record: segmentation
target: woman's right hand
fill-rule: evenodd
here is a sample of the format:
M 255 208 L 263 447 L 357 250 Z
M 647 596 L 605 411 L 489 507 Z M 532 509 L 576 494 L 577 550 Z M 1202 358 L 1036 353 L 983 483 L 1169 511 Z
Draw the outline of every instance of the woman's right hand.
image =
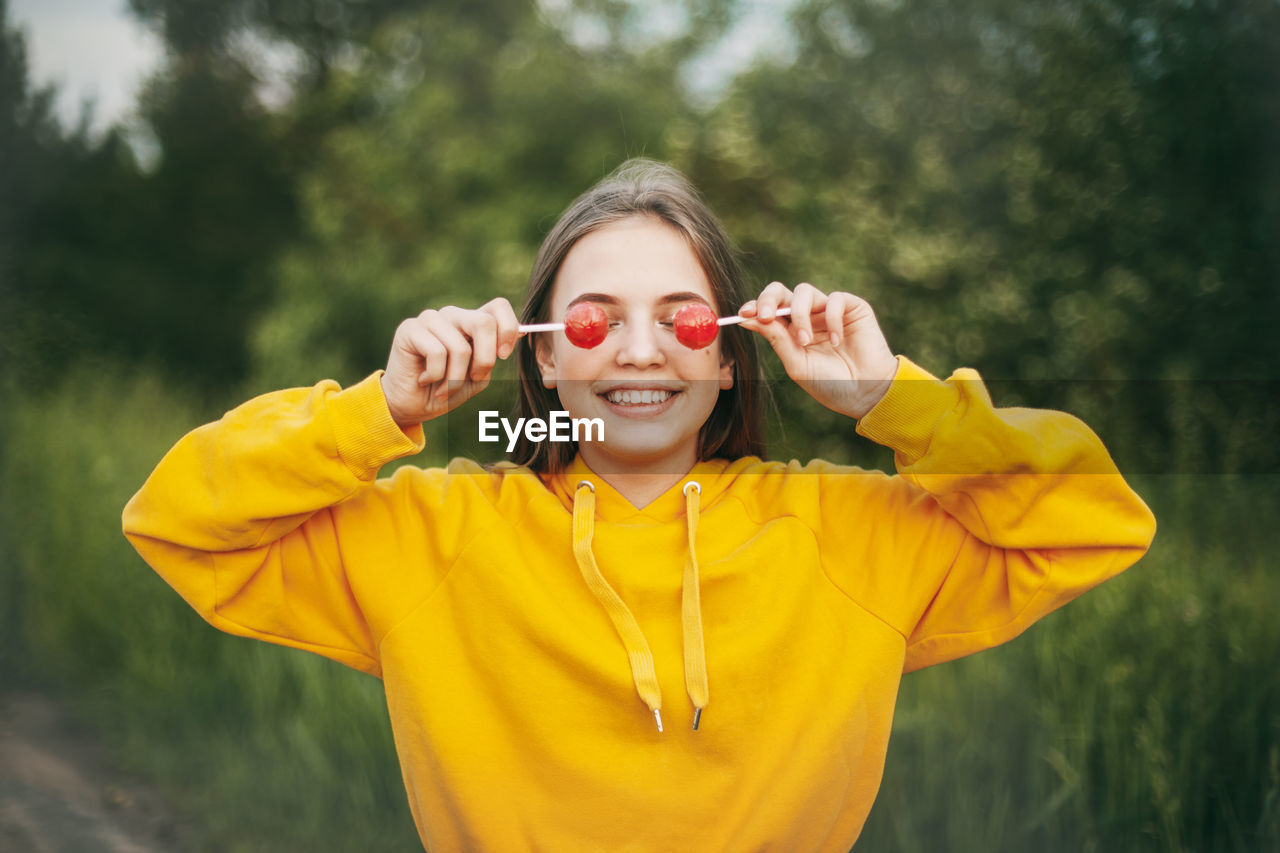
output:
M 486 387 L 497 359 L 508 357 L 514 349 L 518 334 L 518 320 L 509 302 L 503 298 L 495 298 L 478 309 L 471 310 L 450 306 L 438 310 L 429 310 L 402 322 L 396 330 L 387 366 L 380 382 L 391 416 L 403 430 L 454 409 Z

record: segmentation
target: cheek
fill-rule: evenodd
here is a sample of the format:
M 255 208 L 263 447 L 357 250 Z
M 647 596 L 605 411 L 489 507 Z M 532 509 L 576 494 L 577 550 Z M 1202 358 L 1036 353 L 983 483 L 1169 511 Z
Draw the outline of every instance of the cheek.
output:
M 688 372 L 708 378 L 715 378 L 718 374 L 722 358 L 721 349 L 718 342 L 703 349 L 694 350 L 680 346 L 678 356 Z
M 608 363 L 608 359 L 601 350 L 605 349 L 605 344 L 589 350 L 574 346 L 566 341 L 557 342 L 555 374 L 559 380 L 591 380 L 599 377 L 602 368 Z

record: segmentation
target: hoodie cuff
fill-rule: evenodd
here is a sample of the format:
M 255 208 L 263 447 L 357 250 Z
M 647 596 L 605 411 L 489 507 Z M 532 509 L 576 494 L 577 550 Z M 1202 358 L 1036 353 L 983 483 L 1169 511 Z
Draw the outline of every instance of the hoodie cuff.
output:
M 856 425 L 857 433 L 895 451 L 900 464 L 911 465 L 927 454 L 938 422 L 955 407 L 959 400 L 958 391 L 904 356 L 898 354 L 899 368 L 889 389 L 884 396 Z
M 391 417 L 380 382 L 383 371 L 379 370 L 360 382 L 329 397 L 327 403 L 339 456 L 359 479 L 372 480 L 382 466 L 397 459 L 420 452 L 426 444 L 421 424 L 403 431 Z

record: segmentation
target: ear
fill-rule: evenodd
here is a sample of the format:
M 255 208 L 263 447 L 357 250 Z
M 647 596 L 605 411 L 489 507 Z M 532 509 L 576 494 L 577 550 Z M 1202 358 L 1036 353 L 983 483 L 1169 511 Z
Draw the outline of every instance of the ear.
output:
M 734 363 L 732 359 L 725 358 L 721 360 L 719 376 L 719 386 L 720 390 L 728 390 L 732 388 L 734 383 L 733 374 L 733 367 Z
M 553 348 L 548 340 L 549 336 L 539 335 L 534 344 L 535 358 L 539 369 L 544 387 L 551 389 L 556 388 L 556 369 Z

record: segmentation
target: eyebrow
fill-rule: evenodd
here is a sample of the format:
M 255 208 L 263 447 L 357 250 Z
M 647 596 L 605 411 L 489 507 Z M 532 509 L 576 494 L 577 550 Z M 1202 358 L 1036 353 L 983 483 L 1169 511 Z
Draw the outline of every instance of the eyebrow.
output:
M 658 299 L 658 305 L 667 305 L 688 302 L 699 302 L 711 307 L 710 303 L 700 294 L 690 291 L 684 291 L 666 294 Z M 589 302 L 610 305 L 621 305 L 621 300 L 609 294 L 594 292 L 587 292 L 576 297 L 565 307 L 571 307 L 581 302 Z

